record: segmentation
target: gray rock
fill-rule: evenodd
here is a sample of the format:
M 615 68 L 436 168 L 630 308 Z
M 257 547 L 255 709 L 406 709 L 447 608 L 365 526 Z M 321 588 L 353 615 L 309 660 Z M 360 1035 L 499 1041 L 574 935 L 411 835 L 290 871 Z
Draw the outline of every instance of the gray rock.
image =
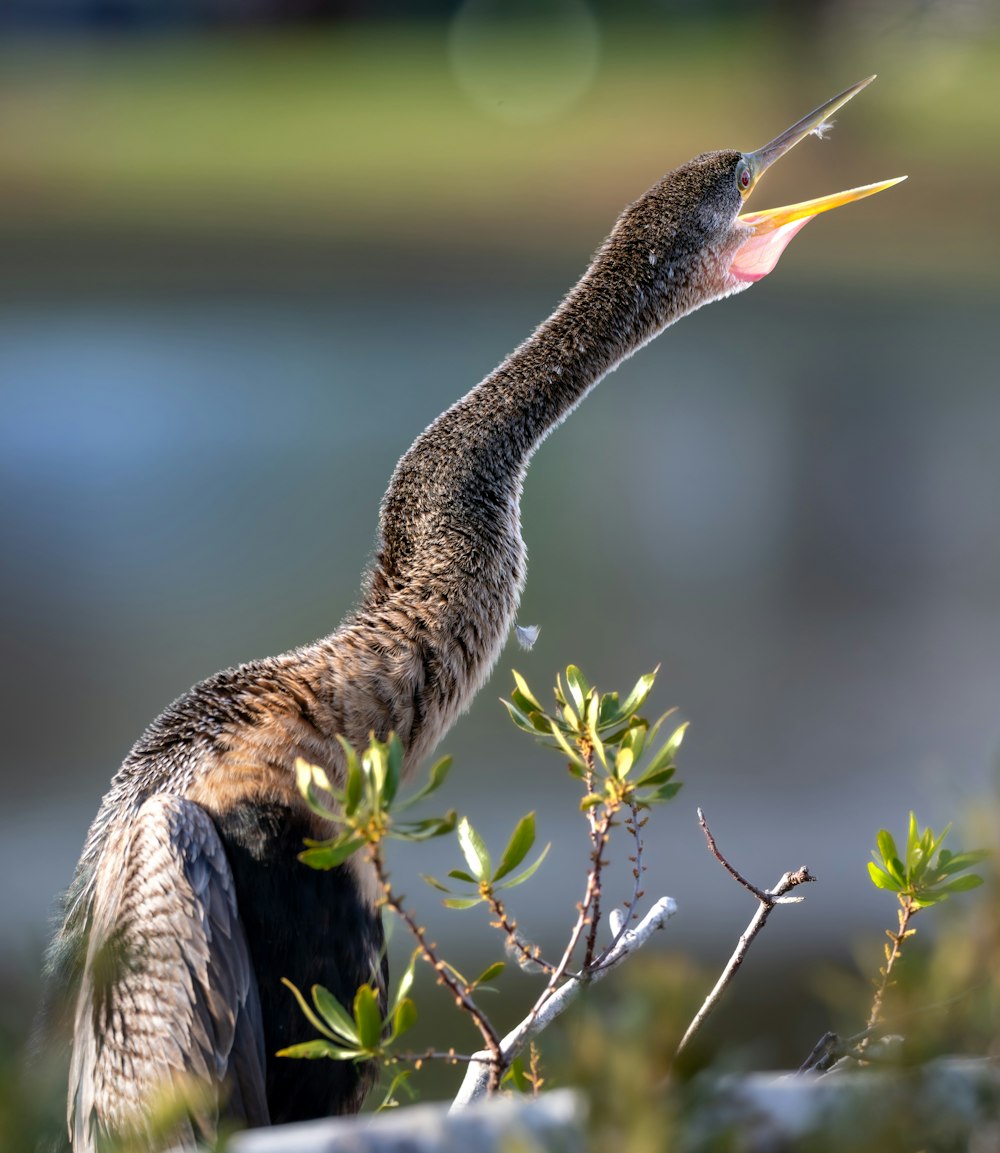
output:
M 585 1100 L 581 1094 L 562 1089 L 536 1098 L 506 1097 L 478 1103 L 449 1114 L 447 1103 L 433 1103 L 401 1108 L 377 1114 L 330 1119 L 245 1132 L 232 1139 L 228 1153 L 504 1153 L 515 1147 L 528 1153 L 578 1153 L 584 1146 Z

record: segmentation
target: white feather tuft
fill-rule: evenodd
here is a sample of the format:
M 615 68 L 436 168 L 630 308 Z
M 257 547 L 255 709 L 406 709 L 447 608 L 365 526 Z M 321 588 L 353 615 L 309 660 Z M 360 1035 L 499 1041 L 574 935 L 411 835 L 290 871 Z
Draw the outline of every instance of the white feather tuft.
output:
M 515 625 L 515 634 L 518 642 L 523 649 L 530 651 L 536 642 L 540 632 L 540 626 L 536 625 L 525 626 Z

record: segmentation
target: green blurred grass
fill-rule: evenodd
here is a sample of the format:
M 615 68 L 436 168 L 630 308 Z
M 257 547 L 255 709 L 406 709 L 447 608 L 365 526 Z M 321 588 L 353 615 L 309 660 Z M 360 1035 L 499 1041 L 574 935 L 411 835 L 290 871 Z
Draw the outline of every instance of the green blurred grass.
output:
M 569 112 L 555 119 L 523 124 L 504 123 L 465 98 L 450 69 L 445 30 L 433 25 L 352 25 L 321 33 L 10 43 L 0 49 L 0 151 L 4 188 L 0 235 L 142 232 L 194 237 L 345 237 L 390 247 L 400 241 L 454 250 L 556 251 L 596 242 L 619 207 L 673 165 L 708 147 L 756 147 L 835 91 L 869 71 L 882 70 L 881 80 L 839 116 L 843 125 L 823 147 L 811 141 L 769 177 L 760 204 L 783 203 L 909 171 L 910 184 L 851 212 L 851 227 L 815 230 L 813 258 L 842 266 L 882 252 L 882 263 L 906 271 L 979 268 L 983 236 L 993 232 L 992 189 L 1000 168 L 1000 153 L 989 145 L 1000 127 L 1000 45 L 995 38 L 867 38 L 816 42 L 757 23 L 605 28 L 602 61 L 594 84 Z M 929 214 L 938 228 L 947 221 L 947 251 L 921 240 Z

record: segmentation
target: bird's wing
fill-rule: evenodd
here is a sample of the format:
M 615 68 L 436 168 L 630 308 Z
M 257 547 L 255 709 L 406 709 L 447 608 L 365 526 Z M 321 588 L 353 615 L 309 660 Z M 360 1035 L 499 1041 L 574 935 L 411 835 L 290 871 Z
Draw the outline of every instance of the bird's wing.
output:
M 69 1129 L 75 1150 L 91 1150 L 101 1133 L 136 1126 L 143 1132 L 151 1105 L 182 1118 L 170 1132 L 171 1140 L 213 1139 L 220 1115 L 251 1126 L 268 1124 L 263 1033 L 256 981 L 237 907 L 233 877 L 214 823 L 200 806 L 177 796 L 157 795 L 144 802 L 129 828 L 110 840 L 98 868 L 86 965 L 76 1010 L 69 1094 Z

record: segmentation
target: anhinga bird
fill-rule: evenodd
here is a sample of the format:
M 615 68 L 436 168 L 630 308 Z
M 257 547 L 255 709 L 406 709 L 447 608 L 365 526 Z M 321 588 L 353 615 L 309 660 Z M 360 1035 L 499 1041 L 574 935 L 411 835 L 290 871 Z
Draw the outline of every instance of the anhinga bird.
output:
M 304 837 L 326 835 L 297 793 L 293 765 L 300 756 L 336 775 L 342 766 L 338 734 L 360 747 L 395 730 L 411 766 L 431 750 L 486 680 L 512 627 L 526 571 L 518 505 L 528 462 L 542 440 L 606 373 L 672 322 L 701 305 L 746 288 L 771 270 L 791 236 L 815 214 L 889 187 L 893 180 L 776 210 L 742 213 L 744 203 L 767 168 L 863 88 L 868 79 L 846 90 L 756 152 L 720 151 L 701 155 L 671 172 L 625 210 L 581 278 L 552 315 L 491 374 L 431 424 L 399 461 L 381 506 L 377 555 L 360 604 L 331 635 L 290 652 L 223 671 L 192 688 L 152 723 L 125 758 L 93 823 L 65 903 L 65 919 L 50 952 L 51 980 L 68 998 L 73 1033 L 68 1104 L 70 1139 L 78 1152 L 93 1150 L 105 1133 L 140 1124 L 158 1092 L 177 1083 L 199 1087 L 182 1139 L 211 1136 L 222 1116 L 250 1126 L 357 1110 L 370 1083 L 371 1071 L 349 1063 L 283 1061 L 273 1054 L 302 1036 L 303 1022 L 281 976 L 304 988 L 319 982 L 348 1004 L 361 982 L 385 979 L 381 919 L 370 881 L 352 861 L 330 872 L 316 872 L 297 861 Z

